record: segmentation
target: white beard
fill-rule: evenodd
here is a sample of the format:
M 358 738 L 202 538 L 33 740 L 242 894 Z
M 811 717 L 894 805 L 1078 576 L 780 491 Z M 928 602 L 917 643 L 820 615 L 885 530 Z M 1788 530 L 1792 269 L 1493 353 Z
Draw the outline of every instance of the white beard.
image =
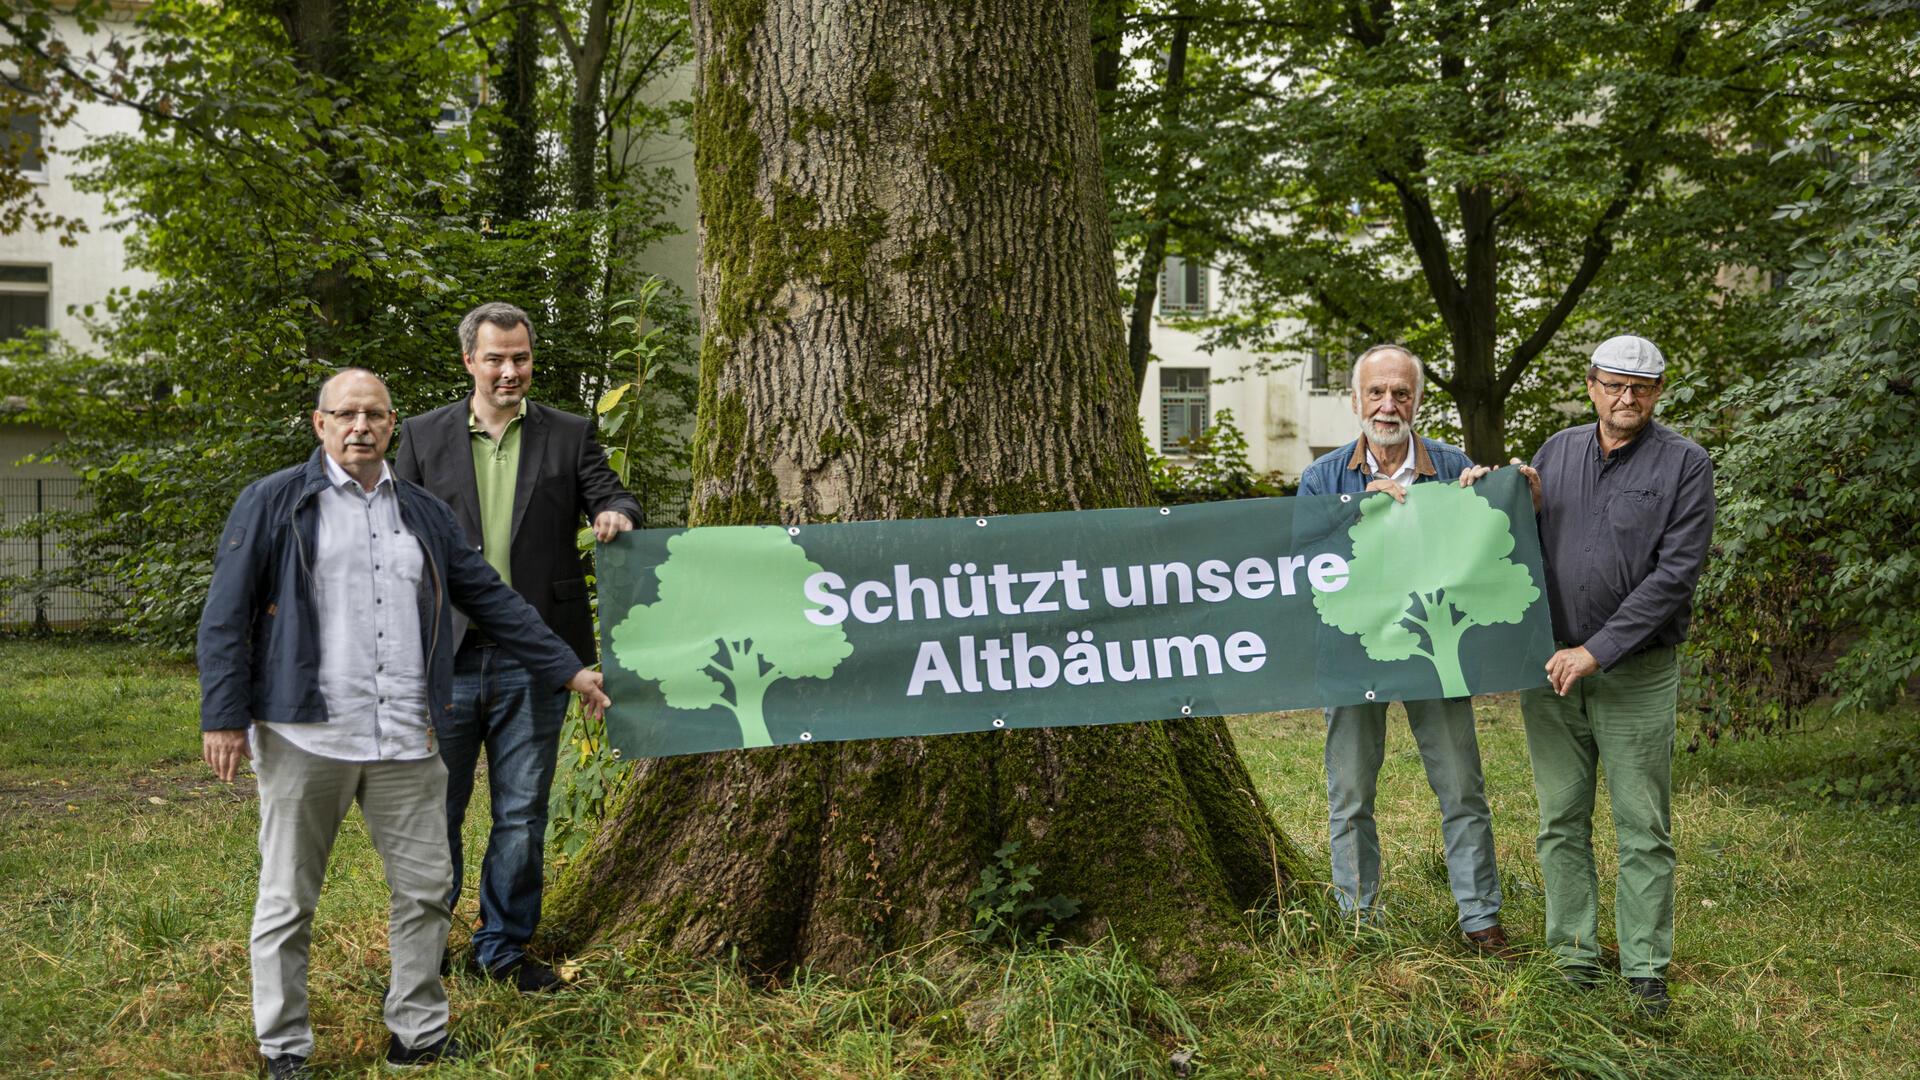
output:
M 1368 440 L 1375 446 L 1386 447 L 1400 446 L 1410 438 L 1410 425 L 1403 422 L 1395 424 L 1392 428 L 1383 430 L 1374 419 L 1370 418 L 1363 424 L 1363 432 Z

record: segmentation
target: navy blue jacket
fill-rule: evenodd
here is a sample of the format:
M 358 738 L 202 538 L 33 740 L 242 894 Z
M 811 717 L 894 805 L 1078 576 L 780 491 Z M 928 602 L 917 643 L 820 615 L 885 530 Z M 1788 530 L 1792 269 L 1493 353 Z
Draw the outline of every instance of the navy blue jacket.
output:
M 1367 469 L 1365 450 L 1359 438 L 1318 458 L 1303 471 L 1298 495 L 1360 494 L 1372 479 Z M 1415 482 L 1435 481 L 1448 482 L 1456 480 L 1473 463 L 1464 452 L 1450 445 L 1415 435 Z
M 329 485 L 321 448 L 306 461 L 249 484 L 234 505 L 222 534 L 198 634 L 202 730 L 245 729 L 253 722 L 323 722 L 327 719 L 318 679 L 320 638 L 312 572 L 318 524 L 317 496 Z M 419 486 L 394 477 L 401 520 L 422 546 L 426 571 L 418 599 L 430 724 L 451 713 L 453 646 L 450 640 L 452 607 L 458 607 L 531 672 L 536 680 L 558 689 L 582 668 L 577 656 L 465 541 L 451 508 Z

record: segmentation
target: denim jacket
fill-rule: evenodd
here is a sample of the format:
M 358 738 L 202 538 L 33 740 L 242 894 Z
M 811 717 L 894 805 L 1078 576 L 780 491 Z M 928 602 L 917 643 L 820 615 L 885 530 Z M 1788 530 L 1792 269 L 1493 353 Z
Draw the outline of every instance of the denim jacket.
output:
M 1298 495 L 1358 494 L 1364 492 L 1371 478 L 1367 468 L 1366 453 L 1359 438 L 1342 447 L 1318 458 L 1302 472 Z M 1448 482 L 1456 480 L 1472 463 L 1464 452 L 1450 445 L 1415 435 L 1415 473 L 1415 482 L 1439 481 Z
M 234 505 L 222 534 L 198 634 L 202 730 L 245 729 L 253 722 L 323 722 L 327 719 L 318 679 L 320 638 L 312 570 L 317 539 L 318 495 L 329 484 L 320 448 L 306 461 L 249 484 Z M 468 544 L 450 508 L 419 485 L 394 477 L 401 520 L 421 545 L 426 573 L 418 599 L 431 724 L 452 713 L 451 611 L 456 605 L 528 668 L 536 680 L 558 689 L 581 669 L 577 656 Z

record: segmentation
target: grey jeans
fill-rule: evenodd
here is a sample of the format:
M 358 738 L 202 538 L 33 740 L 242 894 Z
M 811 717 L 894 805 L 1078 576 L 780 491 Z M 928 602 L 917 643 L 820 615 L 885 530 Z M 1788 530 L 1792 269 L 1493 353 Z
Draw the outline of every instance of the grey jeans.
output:
M 1411 731 L 1420 750 L 1429 784 L 1438 798 L 1449 881 L 1462 930 L 1472 932 L 1497 924 L 1502 899 L 1495 862 L 1494 845 L 1470 698 L 1404 701 Z M 1330 855 L 1333 881 L 1343 910 L 1369 910 L 1377 904 L 1380 878 L 1380 848 L 1374 814 L 1378 772 L 1384 760 L 1387 702 L 1327 708 L 1326 770 L 1329 796 Z
M 255 768 L 259 787 L 261 872 L 250 945 L 255 1026 L 261 1054 L 311 1056 L 314 1044 L 308 1006 L 307 979 L 312 920 L 332 846 L 348 810 L 357 801 L 382 863 L 391 895 L 389 924 L 390 986 L 384 1005 L 385 1023 L 402 1044 L 414 1049 L 437 1040 L 446 1032 L 450 1006 L 438 973 L 451 921 L 447 898 L 453 877 L 446 836 L 445 799 L 448 773 L 438 754 L 409 761 L 346 762 L 309 754 L 262 725 L 254 733 Z

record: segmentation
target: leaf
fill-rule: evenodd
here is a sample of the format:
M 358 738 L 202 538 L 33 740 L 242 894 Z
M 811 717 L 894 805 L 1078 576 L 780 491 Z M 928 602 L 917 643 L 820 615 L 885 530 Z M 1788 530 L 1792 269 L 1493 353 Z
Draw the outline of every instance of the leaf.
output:
M 596 414 L 604 415 L 617 406 L 621 400 L 632 387 L 632 383 L 623 383 L 602 395 L 596 406 Z

